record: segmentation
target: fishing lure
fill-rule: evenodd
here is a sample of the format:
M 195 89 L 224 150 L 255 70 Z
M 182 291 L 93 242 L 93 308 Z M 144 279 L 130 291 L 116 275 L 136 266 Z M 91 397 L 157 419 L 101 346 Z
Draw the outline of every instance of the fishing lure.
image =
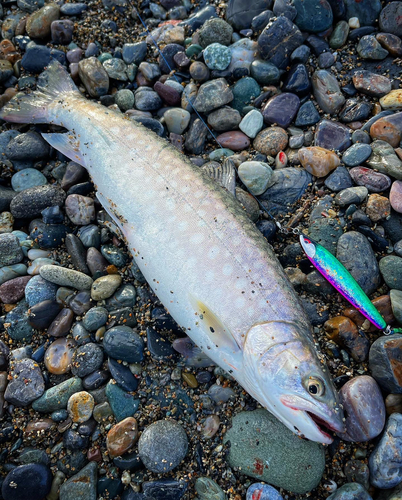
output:
M 304 235 L 300 233 L 300 243 L 305 253 L 311 262 L 316 268 L 346 300 L 347 300 L 378 329 L 382 330 L 385 335 L 397 333 L 402 333 L 402 328 L 393 328 L 388 325 L 380 313 L 372 303 L 364 291 L 350 273 L 335 256 L 321 245 Z

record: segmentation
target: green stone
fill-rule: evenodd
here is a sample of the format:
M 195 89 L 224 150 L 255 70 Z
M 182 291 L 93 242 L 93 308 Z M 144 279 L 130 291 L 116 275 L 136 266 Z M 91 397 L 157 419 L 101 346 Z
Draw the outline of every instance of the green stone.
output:
M 250 412 L 241 412 L 232 419 L 232 428 L 225 434 L 224 443 L 230 441 L 228 460 L 229 466 L 241 469 L 241 473 L 295 493 L 304 494 L 314 489 L 320 481 L 325 467 L 325 450 L 323 446 L 317 443 L 301 439 L 287 428 L 265 409 L 260 409 Z
M 192 44 L 190 45 L 189 45 L 185 52 L 187 56 L 187 57 L 191 58 L 192 56 L 197 55 L 203 50 L 201 46 L 197 44 Z
M 383 258 L 379 261 L 379 265 L 380 271 L 386 284 L 388 285 L 390 289 L 394 289 L 402 291 L 402 258 L 397 256 L 390 255 Z
M 80 498 L 87 500 L 97 500 L 97 468 L 98 470 L 97 462 L 90 462 L 75 475 L 62 484 L 60 488 L 60 500 L 75 500 Z
M 209 154 L 209 158 L 211 161 L 215 161 L 223 159 L 230 156 L 234 155 L 233 151 L 227 148 L 220 148 L 215 150 Z
M 337 23 L 331 36 L 329 40 L 329 44 L 332 49 L 337 49 L 342 47 L 346 42 L 348 37 L 349 31 L 349 26 L 347 22 L 342 20 Z
M 232 90 L 234 98 L 230 105 L 235 109 L 241 112 L 245 106 L 249 105 L 251 101 L 260 95 L 261 90 L 259 85 L 254 78 L 249 77 L 245 77 L 237 81 Z
M 134 398 L 134 396 L 120 388 L 116 383 L 110 381 L 106 387 L 106 396 L 111 407 L 117 421 L 121 421 L 128 417 L 132 417 L 138 409 L 140 401 Z
M 59 409 L 66 408 L 68 400 L 72 394 L 82 391 L 82 382 L 80 378 L 76 377 L 73 377 L 49 389 L 39 398 L 32 403 L 32 408 L 36 411 L 46 413 L 50 413 Z
M 318 243 L 335 255 L 337 246 L 338 239 L 342 236 L 343 230 L 341 226 L 335 219 L 325 218 L 316 219 L 310 226 L 308 233 L 311 238 Z
M 112 59 L 113 57 L 110 53 L 104 52 L 106 53 L 103 53 L 98 56 L 98 60 L 103 64 L 106 60 Z
M 221 489 L 217 483 L 208 477 L 198 477 L 195 483 L 195 489 L 199 496 L 199 500 L 226 500 L 226 496 L 222 489 Z

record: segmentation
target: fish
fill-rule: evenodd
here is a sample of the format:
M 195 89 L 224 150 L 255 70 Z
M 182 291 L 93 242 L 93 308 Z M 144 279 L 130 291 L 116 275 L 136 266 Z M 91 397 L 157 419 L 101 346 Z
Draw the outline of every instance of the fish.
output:
M 402 333 L 401 329 L 392 327 L 388 325 L 383 317 L 351 274 L 337 258 L 323 246 L 301 233 L 299 239 L 302 247 L 306 255 L 310 261 L 323 276 L 333 285 L 335 289 L 378 329 L 383 330 L 384 334 Z
M 236 198 L 166 141 L 126 116 L 87 99 L 78 90 L 65 68 L 56 61 L 52 61 L 38 79 L 37 90 L 27 94 L 18 94 L 0 110 L 0 118 L 8 122 L 53 124 L 68 130 L 64 133 L 53 132 L 41 134 L 51 146 L 87 169 L 95 186 L 98 199 L 123 234 L 129 251 L 152 289 L 180 327 L 213 362 L 232 375 L 245 390 L 293 432 L 309 440 L 329 444 L 334 439 L 328 431 L 343 432 L 345 426 L 338 396 L 302 305 L 269 244 L 248 217 Z

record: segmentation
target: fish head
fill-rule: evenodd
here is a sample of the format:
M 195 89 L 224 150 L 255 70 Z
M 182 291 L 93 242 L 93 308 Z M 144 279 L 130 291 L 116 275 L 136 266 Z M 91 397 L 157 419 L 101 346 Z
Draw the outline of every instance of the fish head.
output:
M 329 444 L 334 440 L 327 431 L 343 432 L 345 428 L 342 411 L 339 405 L 338 396 L 333 385 L 323 358 L 316 350 L 310 332 L 303 333 L 303 327 L 293 323 L 281 322 L 269 322 L 253 326 L 247 336 L 247 364 L 253 364 L 253 380 L 248 379 L 254 386 L 251 392 L 262 404 L 291 430 L 299 435 L 316 442 Z M 250 343 L 252 347 L 250 352 Z

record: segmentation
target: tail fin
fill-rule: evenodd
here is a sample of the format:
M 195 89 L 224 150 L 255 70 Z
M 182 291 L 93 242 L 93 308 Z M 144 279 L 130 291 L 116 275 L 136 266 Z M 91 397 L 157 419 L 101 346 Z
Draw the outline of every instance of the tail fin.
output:
M 79 92 L 67 71 L 57 60 L 51 60 L 45 71 L 38 77 L 37 90 L 29 94 L 25 94 L 19 93 L 0 110 L 0 118 L 6 121 L 18 123 L 56 123 L 49 114 L 50 105 L 54 105 L 56 100 L 62 99 L 64 93 Z

